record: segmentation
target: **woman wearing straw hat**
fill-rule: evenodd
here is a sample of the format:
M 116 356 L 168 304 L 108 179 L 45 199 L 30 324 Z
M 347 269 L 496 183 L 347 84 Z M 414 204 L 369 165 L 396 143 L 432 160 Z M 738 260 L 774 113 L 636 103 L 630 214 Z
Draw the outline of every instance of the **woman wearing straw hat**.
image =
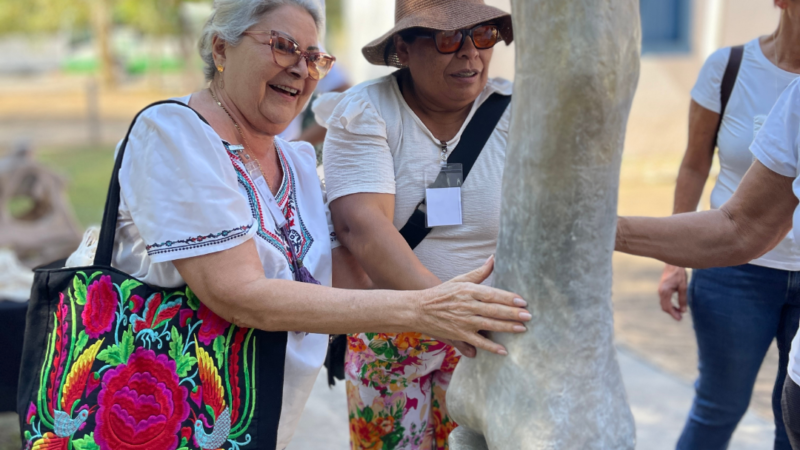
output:
M 513 37 L 510 15 L 479 0 L 396 0 L 396 26 L 362 49 L 371 64 L 392 66 L 401 69 L 388 76 L 360 84 L 341 94 L 325 94 L 313 105 L 318 122 L 328 128 L 323 155 L 328 197 L 337 236 L 356 258 L 375 287 L 407 290 L 429 288 L 487 259 L 494 253 L 499 227 L 501 184 L 509 126 L 511 82 L 487 77 L 494 45 L 501 40 L 510 43 Z M 456 426 L 446 413 L 445 392 L 460 354 L 447 343 L 418 333 L 384 334 L 364 333 L 349 336 L 345 363 L 352 449 L 372 448 L 381 441 L 384 448 L 447 448 L 447 435 Z M 433 182 L 460 194 L 460 199 L 433 199 Z M 467 356 L 474 356 L 475 348 L 459 343 L 459 349 Z

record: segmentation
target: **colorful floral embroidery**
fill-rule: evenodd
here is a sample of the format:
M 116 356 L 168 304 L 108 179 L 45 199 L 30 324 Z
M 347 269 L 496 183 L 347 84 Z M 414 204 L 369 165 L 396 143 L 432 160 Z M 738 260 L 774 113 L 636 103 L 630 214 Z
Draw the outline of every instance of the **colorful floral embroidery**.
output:
M 293 170 L 281 148 L 277 146 L 284 176 L 281 186 L 275 197 L 278 204 L 288 222 L 289 230 L 289 239 L 295 254 L 300 261 L 304 259 L 315 240 L 308 231 L 297 207 L 296 188 L 296 179 Z M 230 149 L 229 145 L 225 143 L 231 160 L 237 173 L 238 180 L 248 199 L 251 209 L 251 213 L 259 227 L 257 235 L 281 252 L 292 270 L 291 257 L 286 247 L 287 243 L 278 229 L 268 229 L 264 220 L 263 210 L 255 186 L 238 158 Z
M 404 449 L 448 449 L 447 438 L 456 425 L 448 415 L 445 406 L 445 392 L 459 358 L 457 352 L 450 346 L 417 333 L 410 332 L 397 334 L 369 333 L 348 336 L 348 348 L 345 367 L 352 450 L 379 449 L 385 450 Z
M 244 225 L 228 230 L 224 230 L 216 233 L 183 239 L 152 244 L 146 246 L 146 250 L 149 255 L 154 255 L 164 253 L 184 250 L 218 244 L 224 242 L 239 238 L 247 234 L 254 223 L 248 225 Z
M 130 278 L 116 284 L 113 276 L 98 271 L 92 274 L 77 272 L 67 290 L 62 294 L 53 317 L 53 330 L 47 337 L 44 363 L 39 375 L 38 386 L 26 416 L 24 433 L 27 449 L 102 450 L 164 449 L 168 450 L 209 449 L 239 450 L 252 441 L 248 431 L 255 412 L 255 371 L 256 341 L 251 330 L 233 326 L 202 305 L 190 290 L 147 293 L 149 288 Z

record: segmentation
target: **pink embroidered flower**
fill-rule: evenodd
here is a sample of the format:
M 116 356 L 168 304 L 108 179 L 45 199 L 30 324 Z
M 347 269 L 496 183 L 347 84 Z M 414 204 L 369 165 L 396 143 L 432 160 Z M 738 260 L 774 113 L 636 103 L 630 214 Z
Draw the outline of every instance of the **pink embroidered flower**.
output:
M 164 354 L 158 356 L 151 350 L 139 348 L 130 357 L 128 362 L 108 371 L 103 377 L 102 388 L 97 398 L 99 408 L 96 413 L 95 441 L 101 450 L 175 449 L 179 443 L 181 425 L 189 416 L 189 406 L 187 402 L 188 390 L 179 384 L 179 379 L 176 373 L 176 363 Z
M 214 339 L 224 333 L 225 329 L 230 325 L 228 322 L 221 318 L 208 308 L 201 302 L 198 311 L 198 319 L 203 321 L 197 334 L 198 340 L 206 345 L 211 345 Z
M 180 326 L 183 327 L 187 327 L 188 321 L 192 318 L 194 311 L 190 309 L 182 309 L 179 314 L 179 318 Z
M 130 297 L 131 305 L 131 311 L 135 314 L 137 314 L 141 309 L 144 303 L 144 299 L 140 296 L 135 294 Z
M 103 275 L 96 281 L 89 285 L 87 292 L 87 301 L 81 316 L 86 333 L 90 338 L 95 339 L 106 332 L 111 330 L 115 315 L 116 307 L 118 300 L 114 286 L 109 275 Z
M 27 413 L 26 419 L 26 423 L 30 423 L 31 419 L 37 414 L 37 407 L 33 404 L 35 403 L 31 402 Z

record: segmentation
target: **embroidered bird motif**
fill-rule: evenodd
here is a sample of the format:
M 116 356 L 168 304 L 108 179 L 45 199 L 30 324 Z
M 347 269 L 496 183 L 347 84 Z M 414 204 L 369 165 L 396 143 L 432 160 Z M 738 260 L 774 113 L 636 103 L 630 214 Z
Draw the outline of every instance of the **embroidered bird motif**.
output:
M 204 450 L 218 449 L 227 441 L 231 428 L 231 418 L 229 408 L 225 405 L 224 392 L 219 374 L 211 356 L 203 348 L 199 346 L 195 337 L 195 346 L 198 363 L 198 371 L 202 387 L 202 401 L 215 415 L 212 433 L 209 434 L 205 432 L 203 420 L 195 419 L 195 432 L 194 436 L 197 445 Z
M 78 413 L 78 415 L 73 420 L 68 413 L 58 410 L 55 411 L 55 415 L 54 432 L 58 437 L 67 438 L 73 435 L 88 417 L 90 411 L 85 409 Z
M 231 425 L 230 410 L 226 407 L 216 419 L 213 427 L 213 431 L 209 434 L 206 433 L 203 426 L 203 422 L 198 418 L 195 422 L 195 432 L 194 436 L 197 444 L 202 450 L 211 450 L 220 448 L 227 440 L 230 433 Z

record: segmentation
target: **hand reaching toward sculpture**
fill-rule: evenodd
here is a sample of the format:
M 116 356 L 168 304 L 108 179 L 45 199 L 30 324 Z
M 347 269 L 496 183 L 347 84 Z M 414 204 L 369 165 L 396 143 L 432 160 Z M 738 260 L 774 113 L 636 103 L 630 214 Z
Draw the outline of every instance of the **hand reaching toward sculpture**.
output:
M 528 304 L 516 294 L 486 286 L 479 285 L 492 273 L 494 262 L 493 256 L 481 267 L 473 271 L 455 278 L 434 288 L 424 291 L 427 295 L 419 303 L 421 322 L 420 328 L 426 330 L 428 334 L 447 340 L 466 343 L 467 345 L 458 344 L 457 348 L 469 357 L 474 355 L 469 346 L 473 346 L 498 354 L 507 355 L 506 349 L 481 335 L 478 331 L 521 333 L 527 330 L 524 324 L 532 319 L 531 313 L 522 308 Z
M 676 321 L 682 320 L 682 314 L 686 313 L 687 309 L 687 274 L 685 268 L 674 266 L 667 264 L 662 274 L 658 289 L 658 293 L 662 310 L 666 313 L 671 315 Z M 678 306 L 676 307 L 672 300 L 674 293 L 678 293 Z

